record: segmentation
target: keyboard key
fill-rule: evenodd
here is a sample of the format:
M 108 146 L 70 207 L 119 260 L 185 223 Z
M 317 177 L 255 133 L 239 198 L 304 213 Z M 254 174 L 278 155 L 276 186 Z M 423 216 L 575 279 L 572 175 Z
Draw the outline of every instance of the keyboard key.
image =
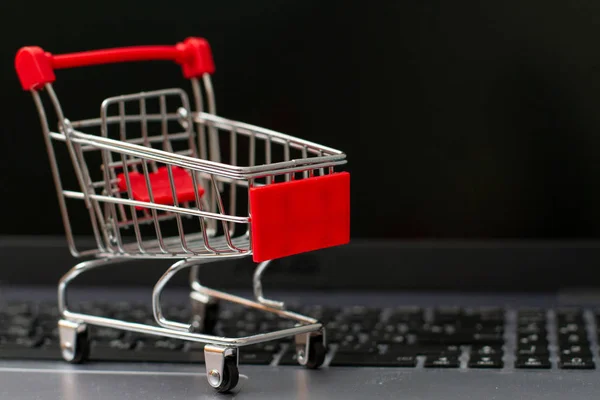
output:
M 23 338 L 31 336 L 33 333 L 33 326 L 9 325 L 7 326 L 0 327 L 0 335 L 10 337 L 23 337 Z
M 358 306 L 353 306 L 343 307 L 340 311 L 339 309 L 338 315 L 366 316 L 377 316 L 381 313 L 381 309 L 372 307 L 357 305 Z
M 562 336 L 565 336 L 571 334 L 576 334 L 583 335 L 587 336 L 585 324 L 567 323 L 566 324 L 558 325 L 557 330 L 558 334 Z
M 372 334 L 384 334 L 384 333 L 404 335 L 410 333 L 415 333 L 422 324 L 417 323 L 405 322 L 390 323 L 386 322 L 378 322 L 373 328 Z
M 389 345 L 389 351 L 396 354 L 411 355 L 423 355 L 428 356 L 430 355 L 435 356 L 439 355 L 458 356 L 461 351 L 460 346 L 456 345 L 432 344 L 425 345 L 421 344 L 415 345 Z
M 583 314 L 583 310 L 579 307 L 574 307 L 567 306 L 563 307 L 559 307 L 555 309 L 555 313 L 558 315 L 564 315 L 568 316 L 569 315 L 573 315 L 577 316 Z
M 558 364 L 559 368 L 566 369 L 595 369 L 595 364 L 591 357 L 578 357 L 562 356 Z
M 13 316 L 7 320 L 8 323 L 12 325 L 24 326 L 31 326 L 36 322 L 36 318 L 28 315 L 15 315 Z
M 429 334 L 434 335 L 451 335 L 456 333 L 460 329 L 456 324 L 448 323 L 441 324 L 439 323 L 425 323 L 417 333 L 420 335 L 425 335 Z
M 477 344 L 501 344 L 505 341 L 502 333 L 474 333 L 472 340 L 468 343 Z
M 469 368 L 492 368 L 490 369 L 499 368 L 503 368 L 504 364 L 500 357 L 490 356 L 471 356 L 468 363 Z
M 469 308 L 464 311 L 463 320 L 473 318 L 485 322 L 503 322 L 505 319 L 505 310 L 501 308 L 495 307 L 481 307 L 479 308 Z
M 526 356 L 524 357 L 518 357 L 515 363 L 515 368 L 528 369 L 547 369 L 551 368 L 551 364 L 547 356 Z
M 273 357 L 271 353 L 261 352 L 250 352 L 246 351 L 242 348 L 239 352 L 239 364 L 265 365 L 269 365 L 271 362 Z
M 109 341 L 119 339 L 124 336 L 125 332 L 122 330 L 115 329 L 102 327 L 90 327 L 90 334 L 91 338 L 101 341 Z
M 457 356 L 449 356 L 443 355 L 435 356 L 427 356 L 425 362 L 424 366 L 427 368 L 459 368 L 459 361 Z
M 31 304 L 26 302 L 10 302 L 2 306 L 2 312 L 9 316 L 20 315 L 31 315 Z
M 370 336 L 371 340 L 372 340 L 378 343 L 387 344 L 408 344 L 408 338 L 406 335 L 394 333 L 384 332 L 383 333 L 377 332 L 372 332 Z
M 417 358 L 413 355 L 381 354 L 371 354 L 367 355 L 347 354 L 344 353 L 340 354 L 336 353 L 330 365 L 333 366 L 370 366 L 393 367 L 416 367 Z
M 44 341 L 44 336 L 37 335 L 30 337 L 4 337 L 0 339 L 0 351 L 4 351 L 6 349 L 31 348 L 36 348 L 42 345 Z
M 415 367 L 417 360 L 415 356 L 407 355 L 396 355 L 391 353 L 389 354 L 381 354 L 373 356 L 374 360 L 374 365 L 379 366 L 384 366 L 407 367 Z
M 519 349 L 524 348 L 528 348 L 532 346 L 538 347 L 539 348 L 546 347 L 548 346 L 548 342 L 546 338 L 539 340 L 531 340 L 534 338 L 530 337 L 519 337 L 517 340 L 517 348 Z
M 425 323 L 416 334 L 417 342 L 422 343 L 472 344 L 502 344 L 504 340 L 502 331 L 498 332 L 490 331 L 478 331 L 461 327 L 460 325 L 447 323 L 443 324 L 435 324 Z
M 582 332 L 578 333 L 572 333 L 564 335 L 558 334 L 558 342 L 560 347 L 567 346 L 576 344 L 583 345 L 589 345 L 589 341 L 586 332 Z
M 156 350 L 177 351 L 181 351 L 184 347 L 185 342 L 180 340 L 168 338 L 153 338 L 149 340 L 148 339 L 144 340 L 143 345 L 146 348 L 150 347 Z
M 380 309 L 376 309 L 365 307 L 348 307 L 350 308 L 345 308 L 335 317 L 335 321 L 342 322 L 350 325 L 357 324 L 363 328 L 362 331 L 368 330 L 372 329 L 379 320 L 381 311 Z
M 273 354 L 278 352 L 281 348 L 281 342 L 277 341 L 269 341 L 271 342 L 260 343 L 243 347 L 244 351 L 255 352 L 264 352 Z
M 546 343 L 547 341 L 547 336 L 543 334 L 534 333 L 531 333 L 527 334 L 518 334 L 517 341 L 517 343 L 525 345 L 527 344 L 538 343 Z
M 571 323 L 580 324 L 585 324 L 582 310 L 579 308 L 560 308 L 556 310 L 556 318 L 559 325 L 563 325 Z
M 378 350 L 375 344 L 371 342 L 365 343 L 358 343 L 344 344 L 340 344 L 337 351 L 339 353 L 365 354 L 378 352 Z
M 410 306 L 408 307 L 400 307 L 392 309 L 389 314 L 388 318 L 386 322 L 389 324 L 393 324 L 405 322 L 421 322 L 424 320 L 424 316 L 423 309 L 419 307 L 414 307 Z
M 532 322 L 522 323 L 517 326 L 517 333 L 525 335 L 532 334 L 536 334 L 545 336 L 547 332 L 546 329 L 546 321 L 542 322 Z
M 462 331 L 470 331 L 474 333 L 489 334 L 504 334 L 504 324 L 499 324 L 495 322 L 467 322 L 461 321 L 460 326 Z
M 517 320 L 519 324 L 523 323 L 538 322 L 542 322 L 546 320 L 546 311 L 542 309 L 520 309 L 517 314 Z
M 37 307 L 37 314 L 38 318 L 45 319 L 45 320 L 52 319 L 58 319 L 60 315 L 59 310 L 57 305 L 52 303 L 40 303 Z
M 102 351 L 107 350 L 121 350 L 123 351 L 128 350 L 132 350 L 136 347 L 138 343 L 136 340 L 132 340 L 125 338 L 121 339 L 117 339 L 108 341 L 103 341 L 91 340 L 91 352 L 100 355 Z
M 516 354 L 518 356 L 540 356 L 545 355 L 546 357 L 549 353 L 547 343 L 543 343 L 541 344 L 532 344 L 520 345 L 517 347 Z
M 440 324 L 441 323 L 456 323 L 463 315 L 463 311 L 460 307 L 456 307 L 452 306 L 453 307 L 442 307 L 436 308 L 433 312 L 433 322 Z
M 575 345 L 568 345 L 570 346 L 561 347 L 558 353 L 562 356 L 571 357 L 576 357 L 591 358 L 592 354 L 589 346 Z
M 483 346 L 473 346 L 471 349 L 471 355 L 474 356 L 480 355 L 481 356 L 492 356 L 501 357 L 503 354 L 503 350 L 501 346 L 500 346 L 481 345 Z

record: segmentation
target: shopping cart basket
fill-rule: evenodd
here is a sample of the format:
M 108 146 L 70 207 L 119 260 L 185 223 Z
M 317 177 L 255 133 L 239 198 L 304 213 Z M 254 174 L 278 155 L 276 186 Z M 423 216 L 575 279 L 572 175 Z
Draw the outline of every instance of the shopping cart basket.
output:
M 215 70 L 209 44 L 201 38 L 189 38 L 174 46 L 145 46 L 53 55 L 37 47 L 24 47 L 17 53 L 15 64 L 23 89 L 31 91 L 40 118 L 69 248 L 74 257 L 94 257 L 78 264 L 63 276 L 59 284 L 58 301 L 61 317 L 58 323 L 62 357 L 69 362 L 81 363 L 89 356 L 88 324 L 203 343 L 208 383 L 219 392 L 231 390 L 238 382 L 238 347 L 294 336 L 299 364 L 315 369 L 325 361 L 326 341 L 324 326 L 316 319 L 287 310 L 284 304 L 263 297 L 261 277 L 272 259 L 346 243 L 349 239 L 349 173 L 334 170 L 346 162 L 343 152 L 270 130 L 218 117 L 210 77 Z M 182 67 L 184 76 L 191 81 L 194 112 L 185 90 L 169 89 L 108 98 L 102 102 L 100 118 L 72 121 L 67 119 L 52 85 L 57 69 L 141 60 L 172 60 Z M 76 312 L 67 306 L 66 288 L 73 279 L 89 270 L 134 259 L 178 259 L 155 284 L 152 295 L 153 311 L 157 326 Z M 219 299 L 266 311 L 297 322 L 296 327 L 239 338 L 212 336 Z M 198 268 L 201 264 L 251 255 L 258 264 L 253 277 L 254 301 L 203 286 L 198 279 Z M 179 271 L 189 267 L 193 320 L 183 322 L 167 319 L 162 312 L 161 294 L 168 281 Z M 87 208 L 96 248 L 80 250 L 73 234 L 71 217 L 72 203 L 83 204 Z M 52 130 L 42 98 L 43 93 L 57 117 L 57 131 Z M 58 147 L 66 151 L 70 166 L 60 162 Z M 72 182 L 64 179 L 65 167 L 75 176 Z

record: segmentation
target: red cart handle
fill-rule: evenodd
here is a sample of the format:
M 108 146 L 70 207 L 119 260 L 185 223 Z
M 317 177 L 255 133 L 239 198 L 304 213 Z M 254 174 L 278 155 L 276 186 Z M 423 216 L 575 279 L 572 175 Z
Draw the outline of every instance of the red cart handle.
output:
M 56 81 L 53 70 L 103 64 L 136 61 L 159 60 L 171 60 L 181 65 L 185 78 L 197 78 L 206 73 L 213 73 L 215 68 L 210 47 L 205 39 L 191 37 L 173 46 L 138 46 L 89 51 L 59 55 L 53 55 L 36 46 L 23 47 L 18 52 L 15 59 L 15 67 L 22 86 L 24 90 L 40 89 L 44 84 Z

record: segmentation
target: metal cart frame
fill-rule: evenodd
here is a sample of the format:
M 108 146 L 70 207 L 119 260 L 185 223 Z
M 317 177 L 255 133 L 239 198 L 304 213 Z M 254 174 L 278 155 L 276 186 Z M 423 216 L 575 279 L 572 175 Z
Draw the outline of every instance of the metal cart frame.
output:
M 203 286 L 197 277 L 201 264 L 253 255 L 255 243 L 251 233 L 251 214 L 237 215 L 236 193 L 281 182 L 292 182 L 315 177 L 334 177 L 338 175 L 334 168 L 346 162 L 343 152 L 270 130 L 218 117 L 210 75 L 214 70 L 209 46 L 203 39 L 191 38 L 174 46 L 144 46 L 58 55 L 52 55 L 37 47 L 25 47 L 17 53 L 16 66 L 23 88 L 31 92 L 39 114 L 68 244 L 73 257 L 95 257 L 79 263 L 64 275 L 58 284 L 58 302 L 61 318 L 58 322 L 62 357 L 73 364 L 85 361 L 89 352 L 88 325 L 122 329 L 128 331 L 203 343 L 208 383 L 220 393 L 234 389 L 238 381 L 238 347 L 295 336 L 297 357 L 300 364 L 310 368 L 318 368 L 324 361 L 327 343 L 323 324 L 313 318 L 286 310 L 284 303 L 264 298 L 261 279 L 271 260 L 260 260 L 253 277 L 254 301 Z M 152 59 L 172 60 L 181 65 L 185 76 L 191 80 L 195 111 L 191 111 L 187 95 L 182 89 L 169 89 L 108 98 L 102 104 L 100 118 L 77 121 L 67 119 L 52 85 L 56 69 L 117 62 L 147 60 Z M 155 284 L 152 294 L 152 307 L 157 326 L 76 312 L 70 309 L 67 300 L 67 288 L 76 277 L 90 270 L 131 260 L 149 258 L 167 258 L 178 259 Z M 214 323 L 218 299 L 265 311 L 297 322 L 296 327 L 238 338 L 221 337 L 209 334 Z M 168 320 L 163 313 L 160 300 L 163 289 L 174 275 L 186 268 L 190 269 L 190 296 L 194 317 L 191 323 Z M 75 243 L 67 201 L 82 200 L 88 210 L 97 248 L 80 251 Z M 55 150 L 57 144 L 65 145 L 77 183 L 75 190 L 65 190 Z M 151 179 L 162 167 L 172 195 L 170 204 L 155 201 L 156 191 Z M 192 180 L 194 198 L 179 204 L 179 187 L 174 176 L 176 169 L 185 170 Z M 143 178 L 150 198 L 146 201 L 138 200 L 131 189 L 134 173 Z M 41 95 L 44 91 L 47 95 L 58 121 L 58 131 L 51 131 Z M 242 136 L 249 140 L 249 166 L 239 166 L 238 142 Z M 198 219 L 201 232 L 185 233 L 185 218 Z M 101 156 L 100 169 L 94 169 L 86 160 L 89 152 Z M 168 237 L 161 228 L 165 222 L 174 223 L 178 234 Z M 257 141 L 264 141 L 264 163 L 258 163 Z M 272 160 L 272 148 L 277 145 L 283 150 L 283 160 Z M 130 124 L 138 124 L 137 137 L 129 138 L 126 132 Z M 180 106 L 174 112 L 168 112 L 166 104 L 174 98 Z M 160 124 L 160 135 L 149 134 L 149 124 Z M 158 112 L 146 110 L 151 101 L 158 101 Z M 138 104 L 134 116 L 126 113 L 130 103 Z M 222 151 L 221 137 L 229 138 L 228 151 Z M 153 238 L 149 241 L 142 230 L 154 228 Z M 122 230 L 135 231 L 134 240 L 125 236 Z M 185 150 L 175 150 L 175 141 L 186 144 Z M 87 134 L 82 129 L 100 129 L 100 134 Z M 117 129 L 119 138 L 110 138 L 113 128 Z M 109 113 L 116 106 L 119 110 L 116 116 Z M 239 225 L 248 228 L 239 235 Z M 294 150 L 301 157 L 292 159 Z M 203 112 L 205 99 L 208 112 Z M 170 132 L 172 124 L 178 132 Z

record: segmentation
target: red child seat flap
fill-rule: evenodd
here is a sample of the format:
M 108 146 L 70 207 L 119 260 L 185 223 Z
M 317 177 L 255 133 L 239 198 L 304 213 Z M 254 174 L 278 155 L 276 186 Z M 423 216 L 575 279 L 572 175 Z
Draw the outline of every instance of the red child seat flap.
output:
M 155 203 L 166 205 L 172 205 L 174 204 L 168 171 L 167 167 L 159 167 L 157 171 L 149 174 L 149 179 Z M 196 200 L 192 178 L 183 168 L 173 166 L 172 169 L 173 179 L 175 186 L 177 200 L 179 204 L 186 202 L 192 202 Z M 128 172 L 133 199 L 139 201 L 150 202 L 150 196 L 144 175 L 138 172 Z M 118 175 L 118 187 L 123 192 L 127 192 L 127 182 L 124 172 Z M 204 194 L 204 190 L 198 186 L 198 194 L 200 198 Z
M 350 173 L 342 172 L 328 175 L 308 178 L 287 182 L 275 183 L 264 186 L 250 188 L 251 236 L 254 262 L 259 262 L 348 243 L 350 239 Z

